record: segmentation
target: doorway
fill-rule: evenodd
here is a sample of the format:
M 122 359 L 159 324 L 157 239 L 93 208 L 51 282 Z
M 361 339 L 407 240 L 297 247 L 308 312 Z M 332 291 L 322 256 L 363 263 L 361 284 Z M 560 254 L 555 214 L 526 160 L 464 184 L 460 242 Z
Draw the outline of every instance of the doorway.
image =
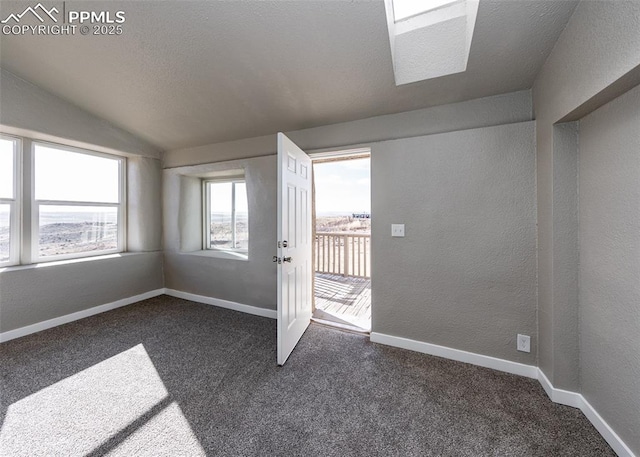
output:
M 370 151 L 366 149 L 313 157 L 313 219 L 314 235 L 313 254 L 314 276 L 313 290 L 314 294 L 313 321 L 351 331 L 366 333 L 371 331 L 371 215 Z

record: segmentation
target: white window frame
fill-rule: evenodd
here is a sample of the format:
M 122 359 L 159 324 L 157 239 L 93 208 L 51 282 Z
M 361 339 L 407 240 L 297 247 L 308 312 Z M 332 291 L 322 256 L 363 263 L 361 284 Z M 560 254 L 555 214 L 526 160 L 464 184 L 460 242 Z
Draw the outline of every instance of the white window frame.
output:
M 236 201 L 235 184 L 240 183 L 246 184 L 246 179 L 243 177 L 234 177 L 236 178 L 204 179 L 202 188 L 203 194 L 203 249 L 213 251 L 235 252 L 239 253 L 248 254 L 248 249 L 211 247 L 211 242 L 210 224 L 211 216 L 211 189 L 209 184 L 232 183 L 231 201 L 232 211 L 232 216 L 231 220 L 232 228 L 232 246 L 236 246 Z M 249 234 L 249 243 L 250 241 L 250 232 Z M 248 200 L 248 192 L 247 197 Z
M 0 134 L 0 138 L 14 142 L 13 155 L 13 199 L 4 198 L 0 198 L 0 204 L 8 204 L 10 208 L 9 237 L 9 259 L 5 262 L 0 261 L 0 267 L 10 266 L 19 264 L 20 260 L 21 234 L 21 224 L 22 196 L 21 192 L 22 186 L 22 142 L 21 138 L 4 134 Z
M 126 157 L 112 155 L 50 142 L 33 140 L 31 147 L 31 207 L 32 211 L 31 224 L 31 263 L 37 263 L 98 256 L 122 252 L 126 250 Z M 35 160 L 35 149 L 37 145 L 75 153 L 117 160 L 119 170 L 118 203 L 108 203 L 84 201 L 80 202 L 61 200 L 38 200 L 35 196 Z M 41 205 L 46 206 L 84 206 L 117 207 L 118 218 L 117 237 L 117 247 L 113 249 L 81 252 L 51 256 L 39 256 L 39 209 Z

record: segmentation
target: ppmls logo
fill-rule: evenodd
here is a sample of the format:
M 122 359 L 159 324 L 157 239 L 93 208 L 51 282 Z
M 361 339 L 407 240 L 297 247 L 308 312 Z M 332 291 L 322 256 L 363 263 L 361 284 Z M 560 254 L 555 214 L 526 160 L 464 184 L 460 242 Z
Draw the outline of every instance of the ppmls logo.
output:
M 55 6 L 48 9 L 41 3 L 28 7 L 21 12 L 10 13 L 4 20 L 0 20 L 2 35 L 74 35 L 78 33 L 82 35 L 95 35 L 100 36 L 119 35 L 123 34 L 123 25 L 126 19 L 124 10 L 115 12 L 104 10 L 95 11 L 89 10 L 70 10 L 66 8 L 66 2 L 61 2 L 63 14 L 59 16 L 60 10 Z
M 39 3 L 34 7 L 28 6 L 22 13 L 18 14 L 11 13 L 6 19 L 0 21 L 3 24 L 8 24 L 12 19 L 15 23 L 19 23 L 22 18 L 29 13 L 36 18 L 42 23 L 46 22 L 45 21 L 44 17 L 48 16 L 52 20 L 56 23 L 58 22 L 57 18 L 53 15 L 59 13 L 58 9 L 54 7 L 49 10 Z

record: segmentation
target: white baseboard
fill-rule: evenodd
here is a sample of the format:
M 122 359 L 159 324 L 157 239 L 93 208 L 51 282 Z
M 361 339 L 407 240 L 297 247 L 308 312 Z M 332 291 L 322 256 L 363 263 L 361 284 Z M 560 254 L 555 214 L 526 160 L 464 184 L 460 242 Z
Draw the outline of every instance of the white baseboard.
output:
M 527 377 L 537 379 L 538 375 L 538 367 L 520 363 L 455 349 L 424 342 L 373 332 L 370 336 L 371 341 L 377 343 L 411 350 L 436 356 L 480 366 Z
M 554 402 L 575 407 L 581 410 L 583 413 L 616 453 L 619 457 L 635 457 L 633 452 L 598 413 L 582 394 L 555 388 L 553 386 L 542 370 L 538 369 L 539 373 L 539 380 L 550 399 Z
M 551 401 L 580 409 L 619 457 L 636 457 L 633 452 L 581 394 L 561 389 L 554 388 L 548 378 L 538 367 L 505 360 L 410 339 L 372 332 L 370 338 L 372 342 L 388 345 L 480 366 L 531 378 L 539 381 Z
M 553 386 L 542 370 L 538 369 L 538 380 L 548 396 L 553 402 L 581 409 L 582 404 L 584 400 L 580 394 L 575 392 L 554 388 Z
M 233 310 L 268 318 L 275 319 L 277 318 L 277 310 L 261 308 L 253 306 L 220 299 L 211 297 L 194 294 L 171 289 L 165 289 L 164 292 L 167 295 L 196 302 Z
M 101 305 L 44 321 L 16 329 L 0 333 L 0 343 L 48 329 L 111 310 L 154 297 L 161 295 L 165 293 L 165 289 L 158 289 L 144 293 Z
M 277 314 L 275 310 L 266 309 L 219 299 L 184 292 L 171 289 L 162 288 L 119 300 L 51 319 L 8 331 L 0 333 L 0 343 L 38 332 L 121 307 L 164 294 L 197 302 L 234 310 L 264 317 L 276 319 Z

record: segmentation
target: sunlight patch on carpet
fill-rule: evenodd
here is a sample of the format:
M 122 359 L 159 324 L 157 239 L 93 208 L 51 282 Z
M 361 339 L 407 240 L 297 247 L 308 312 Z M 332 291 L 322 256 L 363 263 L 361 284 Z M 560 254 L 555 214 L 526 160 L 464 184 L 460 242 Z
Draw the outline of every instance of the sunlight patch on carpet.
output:
M 143 345 L 140 344 L 26 397 L 10 405 L 0 431 L 0 447 L 3 455 L 22 456 L 57 455 L 130 454 L 161 447 L 163 452 L 173 445 L 182 450 L 189 449 L 189 455 L 204 455 L 202 448 L 177 404 L 169 400 L 169 394 Z

